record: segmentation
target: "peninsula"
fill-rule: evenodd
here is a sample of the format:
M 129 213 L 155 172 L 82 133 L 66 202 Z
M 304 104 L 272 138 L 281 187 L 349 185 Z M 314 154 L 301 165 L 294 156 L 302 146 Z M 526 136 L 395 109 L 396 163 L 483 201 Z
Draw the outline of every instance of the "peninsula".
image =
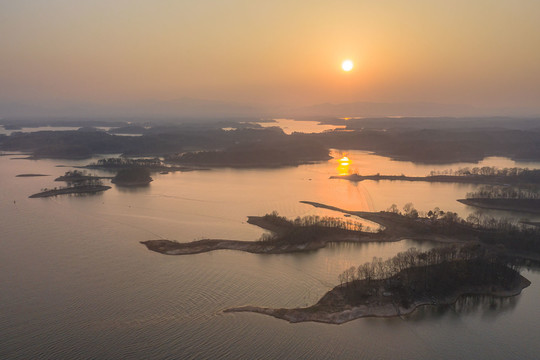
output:
M 150 250 L 169 255 L 187 255 L 219 250 L 238 250 L 252 253 L 273 254 L 299 252 L 304 252 L 324 248 L 328 243 L 396 242 L 405 239 L 427 240 L 440 242 L 459 243 L 469 240 L 474 240 L 474 237 L 465 235 L 457 236 L 446 234 L 442 231 L 429 231 L 428 227 L 423 226 L 419 229 L 410 226 L 411 220 L 398 214 L 386 212 L 351 212 L 330 206 L 304 201 L 306 204 L 356 215 L 365 219 L 381 225 L 385 229 L 378 232 L 372 232 L 362 231 L 361 225 L 350 221 L 345 222 L 337 218 L 325 217 L 327 218 L 309 217 L 292 221 L 273 213 L 262 216 L 249 216 L 247 222 L 272 232 L 274 234 L 258 241 L 247 241 L 216 239 L 205 239 L 197 241 L 184 243 L 168 240 L 150 240 L 141 242 Z
M 214 239 L 206 239 L 185 243 L 168 240 L 152 240 L 140 242 L 150 250 L 169 255 L 187 255 L 219 250 L 236 250 L 261 254 L 273 254 L 303 252 L 324 248 L 330 242 L 359 242 L 380 241 L 377 234 L 348 229 L 344 227 L 330 227 L 318 224 L 304 226 L 296 225 L 275 213 L 262 216 L 249 216 L 247 222 L 272 232 L 274 235 L 258 241 L 249 241 Z M 394 241 L 389 239 L 385 241 Z
M 168 240 L 150 240 L 141 242 L 150 250 L 169 255 L 187 255 L 219 250 L 236 250 L 264 254 L 273 254 L 310 251 L 323 248 L 330 243 L 394 242 L 406 239 L 456 244 L 471 242 L 476 243 L 480 242 L 490 246 L 498 244 L 505 246 L 514 257 L 529 259 L 537 259 L 540 252 L 540 229 L 512 224 L 502 220 L 479 216 L 472 216 L 466 220 L 460 218 L 456 213 L 441 211 L 437 209 L 428 212 L 427 217 L 420 217 L 411 204 L 406 204 L 403 214 L 396 209 L 378 212 L 351 211 L 314 202 L 302 201 L 302 203 L 360 217 L 378 224 L 382 227 L 376 232 L 363 231 L 362 227 L 357 224 L 330 217 L 308 217 L 289 220 L 275 213 L 248 217 L 248 223 L 255 225 L 272 232 L 272 235 L 264 236 L 259 241 L 247 241 L 216 239 L 207 239 L 184 243 Z
M 530 285 L 530 281 L 521 276 L 517 267 L 507 265 L 504 258 L 497 254 L 487 252 L 485 248 L 477 245 L 460 247 L 438 248 L 422 253 L 413 248 L 385 261 L 375 258 L 372 262 L 348 269 L 339 276 L 341 284 L 329 291 L 315 304 L 309 307 L 288 309 L 284 308 L 277 309 L 253 306 L 234 307 L 223 312 L 253 312 L 268 315 L 294 323 L 309 321 L 336 324 L 340 324 L 363 317 L 391 317 L 409 314 L 422 305 L 447 305 L 455 303 L 459 297 L 467 295 L 484 295 L 496 297 L 506 297 L 518 295 L 522 290 Z
M 448 170 L 443 174 L 434 172 L 427 176 L 384 175 L 379 174 L 369 175 L 361 175 L 356 173 L 348 175 L 332 176 L 329 179 L 343 179 L 355 182 L 367 180 L 379 181 L 384 180 L 394 181 L 429 182 L 455 183 L 493 185 L 523 185 L 540 184 L 540 170 L 534 169 L 513 168 L 499 169 L 493 167 L 472 168 L 465 168 L 454 171 Z

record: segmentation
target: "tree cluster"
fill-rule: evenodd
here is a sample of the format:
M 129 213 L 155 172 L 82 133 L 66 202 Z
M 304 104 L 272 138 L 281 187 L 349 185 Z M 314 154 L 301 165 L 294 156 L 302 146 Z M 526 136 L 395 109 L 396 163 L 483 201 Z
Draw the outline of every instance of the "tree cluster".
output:
M 462 218 L 455 212 L 446 212 L 441 210 L 437 207 L 427 212 L 426 214 L 422 213 L 417 216 L 418 213 L 411 204 L 406 204 L 402 213 L 394 203 L 387 211 L 401 217 L 405 220 L 408 227 L 418 233 L 436 233 L 457 236 L 461 235 L 466 236 L 474 236 L 484 243 L 489 244 L 502 244 L 508 249 L 522 251 L 529 251 L 540 252 L 540 228 L 536 228 L 505 218 L 496 218 L 486 215 L 479 211 L 469 215 L 466 220 Z
M 309 215 L 302 217 L 297 217 L 292 221 L 280 215 L 275 211 L 262 217 L 266 220 L 276 225 L 284 227 L 319 227 L 339 229 L 354 231 L 362 231 L 363 225 L 359 222 L 351 220 L 346 220 L 336 217 Z
M 540 194 L 537 188 L 531 187 L 522 187 L 500 186 L 488 186 L 483 186 L 473 192 L 470 192 L 466 194 L 467 199 L 477 198 L 488 199 L 540 199 Z
M 407 306 L 413 299 L 426 296 L 433 297 L 451 295 L 463 287 L 489 285 L 510 288 L 519 277 L 519 266 L 508 262 L 496 252 L 488 251 L 483 246 L 476 244 L 471 244 L 463 247 L 451 247 L 435 248 L 425 252 L 421 252 L 414 248 L 398 253 L 395 257 L 385 260 L 376 257 L 371 261 L 357 267 L 351 267 L 338 276 L 344 296 L 349 304 L 356 304 L 366 297 L 375 295 L 379 296 L 383 293 L 391 293 L 400 299 L 402 305 Z
M 131 159 L 129 158 L 119 157 L 117 158 L 106 158 L 100 159 L 95 163 L 91 164 L 90 167 L 111 168 L 127 168 L 142 167 L 146 168 L 159 167 L 163 165 L 162 162 L 159 158 L 145 159 Z
M 361 223 L 351 220 L 344 220 L 339 218 L 333 217 L 311 215 L 302 217 L 298 217 L 294 220 L 290 220 L 274 212 L 264 215 L 263 219 L 276 226 L 281 229 L 279 235 L 264 234 L 260 239 L 262 241 L 268 241 L 289 244 L 302 244 L 312 241 L 316 241 L 322 236 L 338 231 L 342 231 L 361 232 L 363 227 Z
M 284 141 L 268 143 L 256 142 L 236 144 L 221 150 L 188 152 L 174 156 L 168 156 L 167 161 L 178 163 L 232 166 L 273 166 L 296 165 L 308 162 L 327 160 L 330 158 L 328 148 L 318 142 L 307 139 L 301 142 L 295 142 L 292 137 Z
M 431 171 L 429 176 L 438 176 L 442 175 L 447 176 L 472 176 L 491 177 L 495 177 L 518 178 L 524 182 L 540 182 L 540 169 L 516 168 L 518 167 L 510 168 L 502 168 L 484 166 L 486 167 L 476 167 L 472 168 L 468 167 L 462 168 L 456 170 L 448 169 L 437 171 Z
M 117 184 L 128 183 L 147 183 L 151 181 L 150 172 L 147 168 L 141 167 L 133 167 L 129 168 L 126 168 L 119 171 L 113 179 L 112 182 Z

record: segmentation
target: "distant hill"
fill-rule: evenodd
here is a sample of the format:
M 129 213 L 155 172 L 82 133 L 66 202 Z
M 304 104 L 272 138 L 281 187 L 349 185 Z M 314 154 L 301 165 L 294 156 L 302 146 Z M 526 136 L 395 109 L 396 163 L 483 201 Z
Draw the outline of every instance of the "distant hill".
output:
M 472 117 L 483 116 L 511 116 L 515 117 L 540 115 L 540 109 L 514 108 L 504 108 L 496 109 L 484 108 L 463 104 L 449 104 L 422 102 L 409 102 L 399 103 L 375 102 L 326 103 L 300 107 L 292 105 L 286 106 L 275 106 L 237 102 L 182 97 L 177 99 L 165 100 L 145 100 L 111 104 L 61 101 L 56 103 L 48 103 L 44 104 L 0 101 L 0 118 L 47 118 L 56 117 L 77 119 L 84 118 L 101 119 L 108 118 L 137 120 L 184 119 L 196 119 L 202 121 L 224 118 L 245 117 L 253 118 L 306 117 L 360 117 L 415 116 L 421 117 L 430 116 Z
M 389 103 L 383 102 L 352 102 L 350 103 L 326 103 L 293 109 L 289 110 L 292 116 L 315 116 L 338 117 L 372 117 L 395 116 L 438 116 L 455 116 L 459 117 L 468 116 L 529 116 L 540 115 L 539 109 L 511 108 L 491 109 L 462 104 L 449 104 L 422 102 Z

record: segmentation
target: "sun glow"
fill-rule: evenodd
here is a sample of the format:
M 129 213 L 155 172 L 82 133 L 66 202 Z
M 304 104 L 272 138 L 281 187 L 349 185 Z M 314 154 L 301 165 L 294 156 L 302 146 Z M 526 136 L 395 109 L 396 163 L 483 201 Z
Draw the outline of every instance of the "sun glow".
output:
M 353 62 L 350 60 L 346 60 L 344 61 L 343 61 L 341 66 L 344 71 L 348 72 L 352 70 L 354 66 Z
M 344 156 L 338 160 L 339 164 L 338 168 L 337 168 L 339 175 L 348 175 L 349 173 L 349 169 L 351 161 L 350 160 L 347 156 Z
M 339 161 L 341 165 L 348 165 L 350 164 L 350 160 L 347 156 L 343 156 L 345 157 L 342 157 Z

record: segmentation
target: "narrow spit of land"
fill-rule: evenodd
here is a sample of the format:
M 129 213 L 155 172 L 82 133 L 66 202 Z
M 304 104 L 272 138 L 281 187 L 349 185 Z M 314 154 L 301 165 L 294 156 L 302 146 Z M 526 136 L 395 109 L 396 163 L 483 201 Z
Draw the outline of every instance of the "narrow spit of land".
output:
M 339 229 L 329 229 L 332 231 L 322 231 L 322 235 L 304 242 L 298 242 L 290 243 L 279 241 L 248 241 L 217 239 L 205 239 L 192 242 L 184 243 L 168 240 L 152 240 L 140 242 L 150 250 L 169 255 L 186 255 L 202 253 L 217 250 L 236 250 L 260 254 L 277 254 L 309 251 L 324 248 L 329 242 L 358 242 L 381 241 L 396 241 L 391 239 L 385 240 L 378 239 L 378 234 L 358 231 Z M 278 236 L 285 235 L 289 229 L 285 226 L 276 224 L 268 220 L 263 216 L 249 216 L 247 222 L 272 232 Z
M 111 188 L 110 186 L 98 185 L 89 185 L 85 186 L 80 186 L 70 187 L 55 189 L 48 190 L 38 193 L 29 196 L 29 198 L 39 198 L 50 197 L 60 195 L 73 194 L 77 195 L 78 194 L 90 194 L 102 192 L 107 190 Z
M 186 255 L 195 254 L 217 250 L 236 250 L 262 254 L 273 254 L 303 252 L 324 248 L 330 243 L 355 243 L 378 242 L 393 242 L 405 239 L 451 243 L 462 243 L 476 238 L 461 234 L 457 236 L 429 231 L 419 231 L 418 227 L 410 228 L 411 220 L 397 214 L 385 212 L 372 212 L 350 211 L 314 202 L 301 201 L 306 204 L 357 216 L 381 225 L 385 229 L 377 233 L 355 230 L 349 230 L 337 228 L 330 228 L 321 226 L 314 228 L 293 226 L 287 223 L 272 221 L 272 217 L 262 216 L 248 216 L 248 223 L 273 232 L 276 236 L 275 240 L 265 241 L 247 241 L 216 239 L 205 239 L 197 241 L 184 243 L 168 240 L 150 240 L 141 242 L 150 250 L 169 255 Z M 296 230 L 294 237 L 299 240 L 289 241 L 283 240 L 292 230 Z
M 378 174 L 374 175 L 366 175 L 352 174 L 350 175 L 331 176 L 330 179 L 342 179 L 357 182 L 368 180 L 380 181 L 382 180 L 419 182 L 417 181 L 428 182 L 457 183 L 470 184 L 500 185 L 517 184 L 539 184 L 538 179 L 524 179 L 520 177 L 489 175 L 472 175 L 468 176 L 448 175 L 418 176 L 392 175 L 382 175 Z
M 51 175 L 43 174 L 19 174 L 15 176 L 18 177 L 38 177 L 49 176 Z

